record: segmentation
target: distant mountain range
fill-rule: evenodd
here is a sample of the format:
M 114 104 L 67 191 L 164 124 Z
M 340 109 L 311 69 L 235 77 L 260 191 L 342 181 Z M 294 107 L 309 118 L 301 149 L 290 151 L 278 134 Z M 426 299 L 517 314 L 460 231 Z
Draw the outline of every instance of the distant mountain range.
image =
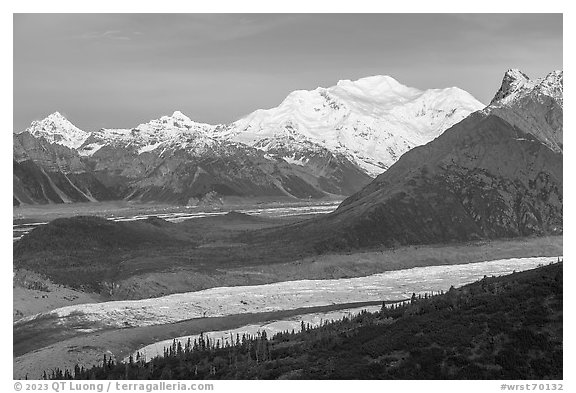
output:
M 296 240 L 319 251 L 380 246 L 447 242 L 547 234 L 561 234 L 563 230 L 563 71 L 554 71 L 542 79 L 531 80 L 519 70 L 509 70 L 505 75 L 501 87 L 487 108 L 473 113 L 428 144 L 412 149 L 362 190 L 346 199 L 335 212 L 266 234 L 270 237 Z
M 428 142 L 484 105 L 463 90 L 456 88 L 421 90 L 404 86 L 388 76 L 376 76 L 353 81 L 340 81 L 336 86 L 292 93 L 276 108 L 257 111 L 231 124 L 213 125 L 195 122 L 178 111 L 130 129 L 103 129 L 92 132 L 80 130 L 57 112 L 40 121 L 35 121 L 23 132 L 14 135 L 14 205 L 124 199 L 189 204 L 197 203 L 208 195 L 235 196 L 280 196 L 296 198 L 319 198 L 327 196 L 346 196 L 358 191 L 410 149 Z
M 221 137 L 251 145 L 266 151 L 272 151 L 286 159 L 301 161 L 306 160 L 305 152 L 315 145 L 327 149 L 334 154 L 342 154 L 372 176 L 376 176 L 391 165 L 404 153 L 414 147 L 428 142 L 471 113 L 485 106 L 468 93 L 455 87 L 443 89 L 420 90 L 402 85 L 389 76 L 376 76 L 353 81 L 345 80 L 330 88 L 318 88 L 312 91 L 294 91 L 278 107 L 268 110 L 259 110 L 238 121 L 218 130 Z

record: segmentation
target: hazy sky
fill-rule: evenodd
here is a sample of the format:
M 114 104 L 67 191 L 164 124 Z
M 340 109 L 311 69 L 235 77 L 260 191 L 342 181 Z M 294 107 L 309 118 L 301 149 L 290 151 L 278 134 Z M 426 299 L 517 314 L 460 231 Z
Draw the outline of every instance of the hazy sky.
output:
M 32 120 L 42 118 L 55 111 L 60 111 L 79 127 L 88 131 L 105 127 L 131 127 L 179 109 L 194 120 L 212 123 L 230 122 L 256 109 L 277 106 L 287 94 L 293 90 L 332 86 L 340 79 L 353 79 L 374 75 L 390 75 L 405 85 L 421 88 L 459 86 L 487 104 L 499 87 L 503 73 L 509 68 L 519 68 L 532 77 L 540 77 L 555 69 L 562 69 L 562 14 L 482 14 L 468 15 L 446 14 L 71 14 L 15 14 L 14 20 L 14 131 L 24 130 Z

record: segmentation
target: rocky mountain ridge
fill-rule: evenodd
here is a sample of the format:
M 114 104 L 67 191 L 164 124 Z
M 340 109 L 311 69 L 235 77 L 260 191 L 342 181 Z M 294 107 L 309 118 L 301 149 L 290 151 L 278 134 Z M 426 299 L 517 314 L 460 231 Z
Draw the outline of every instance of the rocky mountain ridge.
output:
M 292 92 L 277 108 L 257 111 L 236 122 L 226 125 L 213 125 L 195 122 L 179 111 L 139 125 L 130 129 L 103 129 L 93 132 L 83 132 L 57 112 L 40 121 L 36 121 L 24 132 L 16 135 L 14 148 L 15 166 L 21 167 L 23 162 L 63 174 L 67 179 L 72 172 L 85 173 L 108 190 L 108 197 L 185 204 L 213 191 L 224 195 L 253 196 L 269 195 L 297 198 L 320 198 L 326 196 L 345 196 L 356 192 L 409 149 L 436 137 L 445 128 L 484 106 L 467 93 L 457 88 L 421 90 L 404 86 L 386 75 L 351 81 L 341 81 L 334 87 Z M 52 185 L 49 177 L 34 186 L 23 187 L 14 204 L 76 201 Z M 31 137 L 38 139 L 37 145 L 50 154 L 27 154 L 21 143 Z M 24 190 L 36 188 L 35 197 L 26 197 Z M 50 187 L 57 194 L 60 198 L 49 197 L 45 194 Z M 14 184 L 23 183 L 21 170 L 14 180 Z M 28 176 L 28 183 L 32 182 L 38 176 Z M 57 154 L 66 147 L 64 156 Z
M 562 130 L 563 102 L 559 93 L 563 91 L 562 71 L 555 71 L 537 83 L 529 82 L 524 74 L 507 72 L 500 90 L 486 109 L 473 113 L 428 144 L 412 149 L 362 190 L 346 199 L 333 213 L 263 235 L 296 241 L 320 251 L 381 246 L 392 247 L 405 244 L 443 243 L 495 238 L 553 234 L 561 234 L 563 230 L 563 199 Z M 522 78 L 514 80 L 510 76 Z

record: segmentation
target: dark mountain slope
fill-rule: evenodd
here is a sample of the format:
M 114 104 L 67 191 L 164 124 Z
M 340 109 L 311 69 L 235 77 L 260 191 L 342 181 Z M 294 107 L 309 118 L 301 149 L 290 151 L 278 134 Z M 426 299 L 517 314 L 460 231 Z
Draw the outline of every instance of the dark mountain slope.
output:
M 107 185 L 124 185 L 123 198 L 144 201 L 158 201 L 182 204 L 201 199 L 207 194 L 214 193 L 223 196 L 269 196 L 303 198 L 320 198 L 329 194 L 350 195 L 373 180 L 357 166 L 343 156 L 338 159 L 327 150 L 321 167 L 312 164 L 312 151 L 309 158 L 310 164 L 300 165 L 287 162 L 279 152 L 267 153 L 252 147 L 238 143 L 220 140 L 201 132 L 192 132 L 170 127 L 171 122 L 180 126 L 180 122 L 171 117 L 165 117 L 159 125 L 155 121 L 132 130 L 129 137 L 114 139 L 113 135 L 103 130 L 90 136 L 81 149 L 92 146 L 103 146 L 96 151 L 86 156 L 85 160 Z M 177 132 L 167 140 L 153 145 L 147 144 L 146 138 L 152 123 L 156 132 L 164 133 Z
M 501 87 L 491 102 L 490 109 L 492 113 L 533 135 L 552 150 L 556 152 L 563 152 L 563 71 L 556 71 L 552 72 L 542 79 L 532 80 L 518 70 L 508 70 L 504 77 Z
M 334 213 L 284 229 L 284 236 L 295 237 L 314 246 L 319 251 L 385 245 L 432 243 L 480 239 L 562 233 L 562 155 L 551 151 L 542 144 L 524 139 L 524 133 L 499 118 L 478 113 L 455 126 L 433 142 L 406 153 L 395 165 L 360 192 L 347 199 Z
M 90 146 L 100 143 L 109 143 L 89 155 L 80 155 L 79 151 L 56 143 L 50 143 L 43 137 L 36 137 L 27 132 L 14 135 L 14 164 L 13 173 L 14 205 L 81 202 L 126 199 L 147 202 L 160 202 L 184 205 L 197 202 L 207 195 L 251 197 L 269 196 L 305 199 L 320 198 L 330 195 L 350 195 L 363 187 L 373 179 L 343 155 L 336 155 L 317 146 L 301 157 L 306 163 L 302 165 L 285 161 L 282 157 L 286 152 L 275 151 L 267 153 L 246 145 L 217 140 L 201 135 L 184 135 L 149 151 L 140 151 L 141 146 L 130 142 L 122 141 L 113 143 L 98 139 L 92 134 L 84 144 Z M 134 130 L 134 139 L 139 134 Z
M 562 233 L 563 193 L 562 151 L 550 148 L 550 140 L 558 147 L 563 133 L 557 116 L 562 116 L 561 97 L 533 86 L 524 84 L 522 89 L 508 94 L 500 101 L 484 110 L 475 113 L 446 131 L 432 142 L 407 152 L 392 166 L 362 190 L 345 200 L 334 213 L 262 235 L 265 239 L 282 238 L 301 242 L 303 247 L 322 251 L 385 245 L 436 243 L 491 238 L 497 238 Z M 526 118 L 537 118 L 538 122 L 525 122 L 521 125 L 513 125 L 503 119 L 503 113 L 524 114 Z M 538 124 L 560 125 L 553 137 Z
M 14 205 L 25 204 L 36 204 L 78 202 L 99 201 L 117 199 L 118 195 L 112 190 L 105 186 L 85 164 L 76 151 L 65 146 L 49 142 L 42 137 L 36 137 L 27 132 L 13 135 L 13 187 Z

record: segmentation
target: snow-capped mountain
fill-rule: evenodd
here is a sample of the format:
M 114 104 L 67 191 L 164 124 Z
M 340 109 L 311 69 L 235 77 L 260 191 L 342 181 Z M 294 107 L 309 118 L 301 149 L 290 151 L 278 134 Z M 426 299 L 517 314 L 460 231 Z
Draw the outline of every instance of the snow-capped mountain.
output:
M 562 71 L 555 71 L 540 79 L 532 81 L 523 73 L 517 70 L 509 70 L 505 75 L 500 89 L 488 107 L 470 114 L 467 118 L 451 127 L 434 140 L 407 152 L 394 164 L 365 187 L 342 202 L 335 212 L 288 227 L 273 234 L 284 241 L 299 241 L 303 248 L 310 247 L 317 251 L 363 247 L 450 242 L 563 233 L 563 153 L 562 149 L 563 83 Z
M 421 90 L 405 86 L 388 76 L 375 76 L 352 81 L 347 80 L 339 81 L 336 86 L 308 91 L 301 90 L 290 93 L 278 107 L 266 110 L 258 110 L 235 122 L 225 125 L 213 125 L 195 122 L 180 112 L 145 123 L 131 129 L 104 129 L 94 132 L 80 149 L 80 155 L 92 155 L 104 145 L 122 146 L 136 150 L 141 153 L 170 145 L 190 145 L 191 141 L 213 143 L 212 138 L 222 141 L 241 143 L 269 153 L 286 161 L 303 165 L 310 159 L 325 150 L 336 156 L 343 156 L 357 165 L 370 176 L 375 176 L 387 168 L 409 149 L 428 142 L 472 112 L 484 108 L 483 104 L 463 90 L 456 88 Z
M 184 204 L 197 203 L 208 195 L 256 197 L 320 198 L 330 195 L 350 195 L 372 179 L 346 158 L 336 157 L 324 149 L 307 156 L 308 164 L 302 165 L 284 160 L 268 153 L 240 143 L 214 137 L 213 126 L 194 122 L 178 111 L 171 116 L 164 116 L 130 129 L 104 129 L 91 133 L 77 149 L 71 149 L 56 143 L 51 143 L 41 134 L 34 136 L 27 131 L 15 135 L 14 150 L 14 204 L 47 203 L 63 203 L 98 199 L 99 197 Z
M 86 172 L 94 184 L 110 188 L 110 194 L 124 198 L 183 203 L 214 191 L 226 195 L 249 196 L 274 195 L 298 198 L 318 198 L 329 195 L 349 195 L 359 190 L 373 178 L 394 163 L 403 153 L 436 137 L 445 129 L 484 106 L 469 94 L 457 88 L 422 90 L 404 86 L 389 76 L 376 76 L 353 81 L 340 81 L 336 86 L 292 93 L 276 108 L 257 111 L 231 124 L 215 125 L 195 122 L 179 111 L 127 129 L 102 129 L 92 132 L 81 131 L 57 112 L 38 122 L 33 122 L 26 134 L 39 140 L 18 139 L 30 145 L 50 150 L 50 158 L 36 163 L 33 157 L 45 157 L 44 153 L 22 154 L 19 143 L 14 155 L 23 158 L 17 162 L 24 172 L 28 162 L 34 162 L 42 170 L 47 169 L 46 179 L 33 190 L 39 195 L 17 198 L 23 203 L 28 200 L 57 201 L 53 196 L 43 195 L 48 183 L 62 172 L 68 180 L 72 166 Z M 64 161 L 55 162 L 51 157 L 62 157 L 60 150 L 48 148 L 50 144 L 68 148 Z M 36 175 L 20 173 L 19 178 L 33 179 Z M 83 186 L 82 192 L 88 196 L 91 187 Z M 55 191 L 66 202 L 65 192 Z
M 290 93 L 278 107 L 266 110 L 258 110 L 227 126 L 220 127 L 215 131 L 219 138 L 241 142 L 265 151 L 285 149 L 288 159 L 298 153 L 300 146 L 309 151 L 310 145 L 316 145 L 336 154 L 342 154 L 358 165 L 367 173 L 374 176 L 385 170 L 409 149 L 432 140 L 452 125 L 460 121 L 472 112 L 484 108 L 483 104 L 468 93 L 458 88 L 421 90 L 405 86 L 388 76 L 373 76 L 354 81 L 346 80 L 339 81 L 336 86 L 325 88 L 320 87 L 311 91 L 300 90 Z
M 93 132 L 84 142 L 79 149 L 80 154 L 84 156 L 91 156 L 104 146 L 122 147 L 131 150 L 136 150 L 139 154 L 157 149 L 159 147 L 169 144 L 173 147 L 178 144 L 181 148 L 192 147 L 188 145 L 193 141 L 198 145 L 202 143 L 211 144 L 215 141 L 209 136 L 214 126 L 207 124 L 194 122 L 180 111 L 176 111 L 170 116 L 164 116 L 139 125 L 130 129 L 103 129 Z
M 543 78 L 532 80 L 524 73 L 517 69 L 509 69 L 504 76 L 501 87 L 492 100 L 490 104 L 500 106 L 507 105 L 519 100 L 524 96 L 535 93 L 535 96 L 540 95 L 545 95 L 553 98 L 561 105 L 563 105 L 563 71 L 559 70 L 553 71 Z
M 532 80 L 524 73 L 516 69 L 510 69 L 505 74 L 501 87 L 485 111 L 497 115 L 513 125 L 523 130 L 546 145 L 554 151 L 563 152 L 563 70 L 553 71 L 543 78 Z
M 44 119 L 40 121 L 33 121 L 30 127 L 25 130 L 35 137 L 42 137 L 51 143 L 56 143 L 74 149 L 78 148 L 88 137 L 91 133 L 79 129 L 58 112 L 54 112 Z
M 483 104 L 466 92 L 458 88 L 420 90 L 405 86 L 388 76 L 373 76 L 354 81 L 344 80 L 329 88 L 320 87 L 311 91 L 298 90 L 290 93 L 278 107 L 265 110 L 258 110 L 235 122 L 224 125 L 212 125 L 193 121 L 181 112 L 177 111 L 170 116 L 164 116 L 129 129 L 102 129 L 91 133 L 80 130 L 57 112 L 39 122 L 35 121 L 28 130 L 34 136 L 78 150 L 81 156 L 91 156 L 104 146 L 121 147 L 136 151 L 140 154 L 157 149 L 177 146 L 190 148 L 213 144 L 214 140 L 241 143 L 269 153 L 277 158 L 303 165 L 310 159 L 309 155 L 317 156 L 326 150 L 335 156 L 341 156 L 351 161 L 372 177 L 384 171 L 404 153 L 414 147 L 428 142 L 472 112 L 484 108 Z

